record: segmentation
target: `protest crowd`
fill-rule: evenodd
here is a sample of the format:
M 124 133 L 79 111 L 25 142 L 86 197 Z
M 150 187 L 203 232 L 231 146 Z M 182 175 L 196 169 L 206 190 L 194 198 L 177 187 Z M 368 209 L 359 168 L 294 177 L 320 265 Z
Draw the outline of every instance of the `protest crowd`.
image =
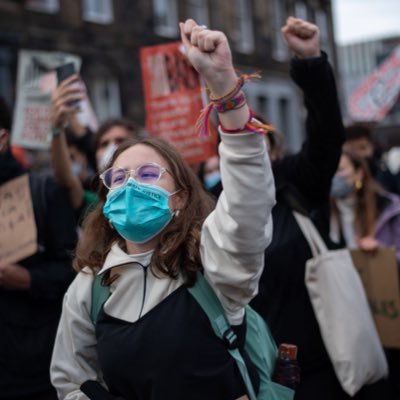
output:
M 68 71 L 64 64 L 54 69 L 57 82 L 51 93 L 48 132 L 40 132 L 49 146 L 44 161 L 20 146 L 14 146 L 12 112 L 4 98 L 0 103 L 0 400 L 82 400 L 86 399 L 165 400 L 251 400 L 256 399 L 289 400 L 400 399 L 400 333 L 389 329 L 384 340 L 375 315 L 400 320 L 398 275 L 400 262 L 400 176 L 391 172 L 375 145 L 369 126 L 361 124 L 344 125 L 333 69 L 321 43 L 318 25 L 290 16 L 282 28 L 282 37 L 291 53 L 290 77 L 304 97 L 306 138 L 298 153 L 285 152 L 285 135 L 270 125 L 270 116 L 252 112 L 245 93 L 248 81 L 258 84 L 252 74 L 239 74 L 233 66 L 230 44 L 225 34 L 189 19 L 179 24 L 183 58 L 193 83 L 199 75 L 207 88 L 208 103 L 193 116 L 193 130 L 212 146 L 213 153 L 195 164 L 182 155 L 179 148 L 127 118 L 110 118 L 94 129 L 80 115 L 89 95 L 76 68 Z M 370 301 L 368 287 L 375 279 L 384 281 L 382 270 L 398 298 L 383 305 Z

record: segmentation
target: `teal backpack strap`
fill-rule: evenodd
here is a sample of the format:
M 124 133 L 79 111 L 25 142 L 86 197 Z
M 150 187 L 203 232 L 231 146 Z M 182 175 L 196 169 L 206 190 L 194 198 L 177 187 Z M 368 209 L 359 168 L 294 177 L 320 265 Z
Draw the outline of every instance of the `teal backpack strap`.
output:
M 212 288 L 201 273 L 197 271 L 196 284 L 192 287 L 188 288 L 190 294 L 194 297 L 208 317 L 215 333 L 219 338 L 225 342 L 227 349 L 236 362 L 244 382 L 245 383 L 250 400 L 257 400 L 257 396 L 254 389 L 245 363 L 237 346 L 237 337 L 227 319 L 223 308 L 218 298 Z
M 96 324 L 98 314 L 102 306 L 111 294 L 109 286 L 102 286 L 102 280 L 103 276 L 96 274 L 93 280 L 92 286 L 91 301 L 91 305 L 90 316 L 91 320 L 94 325 Z
M 259 375 L 260 383 L 258 395 L 258 399 L 279 400 L 293 400 L 295 391 L 272 381 L 272 374 L 274 370 L 276 358 L 278 350 L 268 326 L 262 317 L 253 309 L 249 306 L 246 306 L 246 334 L 245 349 L 252 362 L 256 366 Z

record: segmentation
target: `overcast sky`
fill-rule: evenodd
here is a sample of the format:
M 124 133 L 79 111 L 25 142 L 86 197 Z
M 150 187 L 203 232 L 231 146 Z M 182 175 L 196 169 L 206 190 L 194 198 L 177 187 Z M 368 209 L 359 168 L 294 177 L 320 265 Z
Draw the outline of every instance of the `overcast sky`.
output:
M 338 44 L 343 44 L 393 35 L 400 35 L 400 0 L 332 0 L 335 29 L 335 36 Z

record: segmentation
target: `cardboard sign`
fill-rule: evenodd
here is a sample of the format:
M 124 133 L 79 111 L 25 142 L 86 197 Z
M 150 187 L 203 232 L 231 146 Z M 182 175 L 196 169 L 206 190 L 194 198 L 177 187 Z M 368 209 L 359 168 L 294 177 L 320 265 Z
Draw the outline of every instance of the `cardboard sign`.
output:
M 57 52 L 51 52 L 22 50 L 19 52 L 18 65 L 16 106 L 14 112 L 14 121 L 11 138 L 13 145 L 31 149 L 48 149 L 50 145 L 48 134 L 50 129 L 51 94 L 57 86 L 56 68 L 70 62 L 74 62 L 76 71 L 79 71 L 81 62 L 80 58 L 74 55 Z M 97 130 L 97 122 L 87 96 L 81 103 L 81 112 L 77 114 L 77 118 L 86 126 L 88 126 L 93 130 Z
M 400 76 L 399 72 L 400 66 L 400 46 L 398 46 L 384 62 L 356 89 L 349 98 L 349 109 L 352 119 L 356 121 L 378 121 L 382 120 L 395 104 L 400 93 Z
M 361 277 L 370 306 L 382 344 L 388 348 L 400 348 L 400 300 L 399 277 L 398 270 L 394 248 L 380 248 L 376 251 L 372 252 L 367 252 L 360 250 L 351 250 L 353 261 Z
M 215 130 L 207 137 L 199 137 L 195 129 L 196 122 L 204 105 L 203 96 L 199 76 L 193 68 L 185 59 L 182 53 L 183 46 L 180 42 L 142 48 L 140 53 L 143 78 L 146 115 L 146 128 L 149 134 L 161 137 L 176 146 L 187 162 L 191 164 L 206 160 L 216 153 L 216 135 Z
M 37 231 L 35 222 L 29 183 L 28 175 L 24 175 L 8 182 L 0 186 L 0 261 L 6 264 L 15 263 L 37 252 L 38 247 L 37 242 Z

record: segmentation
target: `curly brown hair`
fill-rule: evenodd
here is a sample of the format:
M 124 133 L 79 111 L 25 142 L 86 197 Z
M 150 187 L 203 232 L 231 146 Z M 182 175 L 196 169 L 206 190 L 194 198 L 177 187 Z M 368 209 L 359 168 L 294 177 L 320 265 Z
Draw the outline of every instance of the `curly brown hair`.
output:
M 143 138 L 130 138 L 121 143 L 113 156 L 112 164 L 120 154 L 129 148 L 138 144 L 150 146 L 164 158 L 175 181 L 177 190 L 181 190 L 187 192 L 187 200 L 178 217 L 174 218 L 164 229 L 161 233 L 152 258 L 151 269 L 155 276 L 166 275 L 173 279 L 177 279 L 181 270 L 183 270 L 188 285 L 192 285 L 195 281 L 195 275 L 197 271 L 202 269 L 199 247 L 202 223 L 215 206 L 214 200 L 203 188 L 199 180 L 191 168 L 182 158 L 175 148 L 162 139 L 155 137 L 147 137 Z M 93 272 L 99 270 L 103 264 L 108 253 L 114 243 L 118 243 L 121 248 L 126 248 L 125 241 L 110 224 L 103 214 L 103 208 L 108 190 L 100 181 L 97 192 L 99 201 L 94 210 L 84 219 L 82 235 L 77 245 L 75 258 L 73 262 L 74 268 L 79 271 L 88 266 Z

